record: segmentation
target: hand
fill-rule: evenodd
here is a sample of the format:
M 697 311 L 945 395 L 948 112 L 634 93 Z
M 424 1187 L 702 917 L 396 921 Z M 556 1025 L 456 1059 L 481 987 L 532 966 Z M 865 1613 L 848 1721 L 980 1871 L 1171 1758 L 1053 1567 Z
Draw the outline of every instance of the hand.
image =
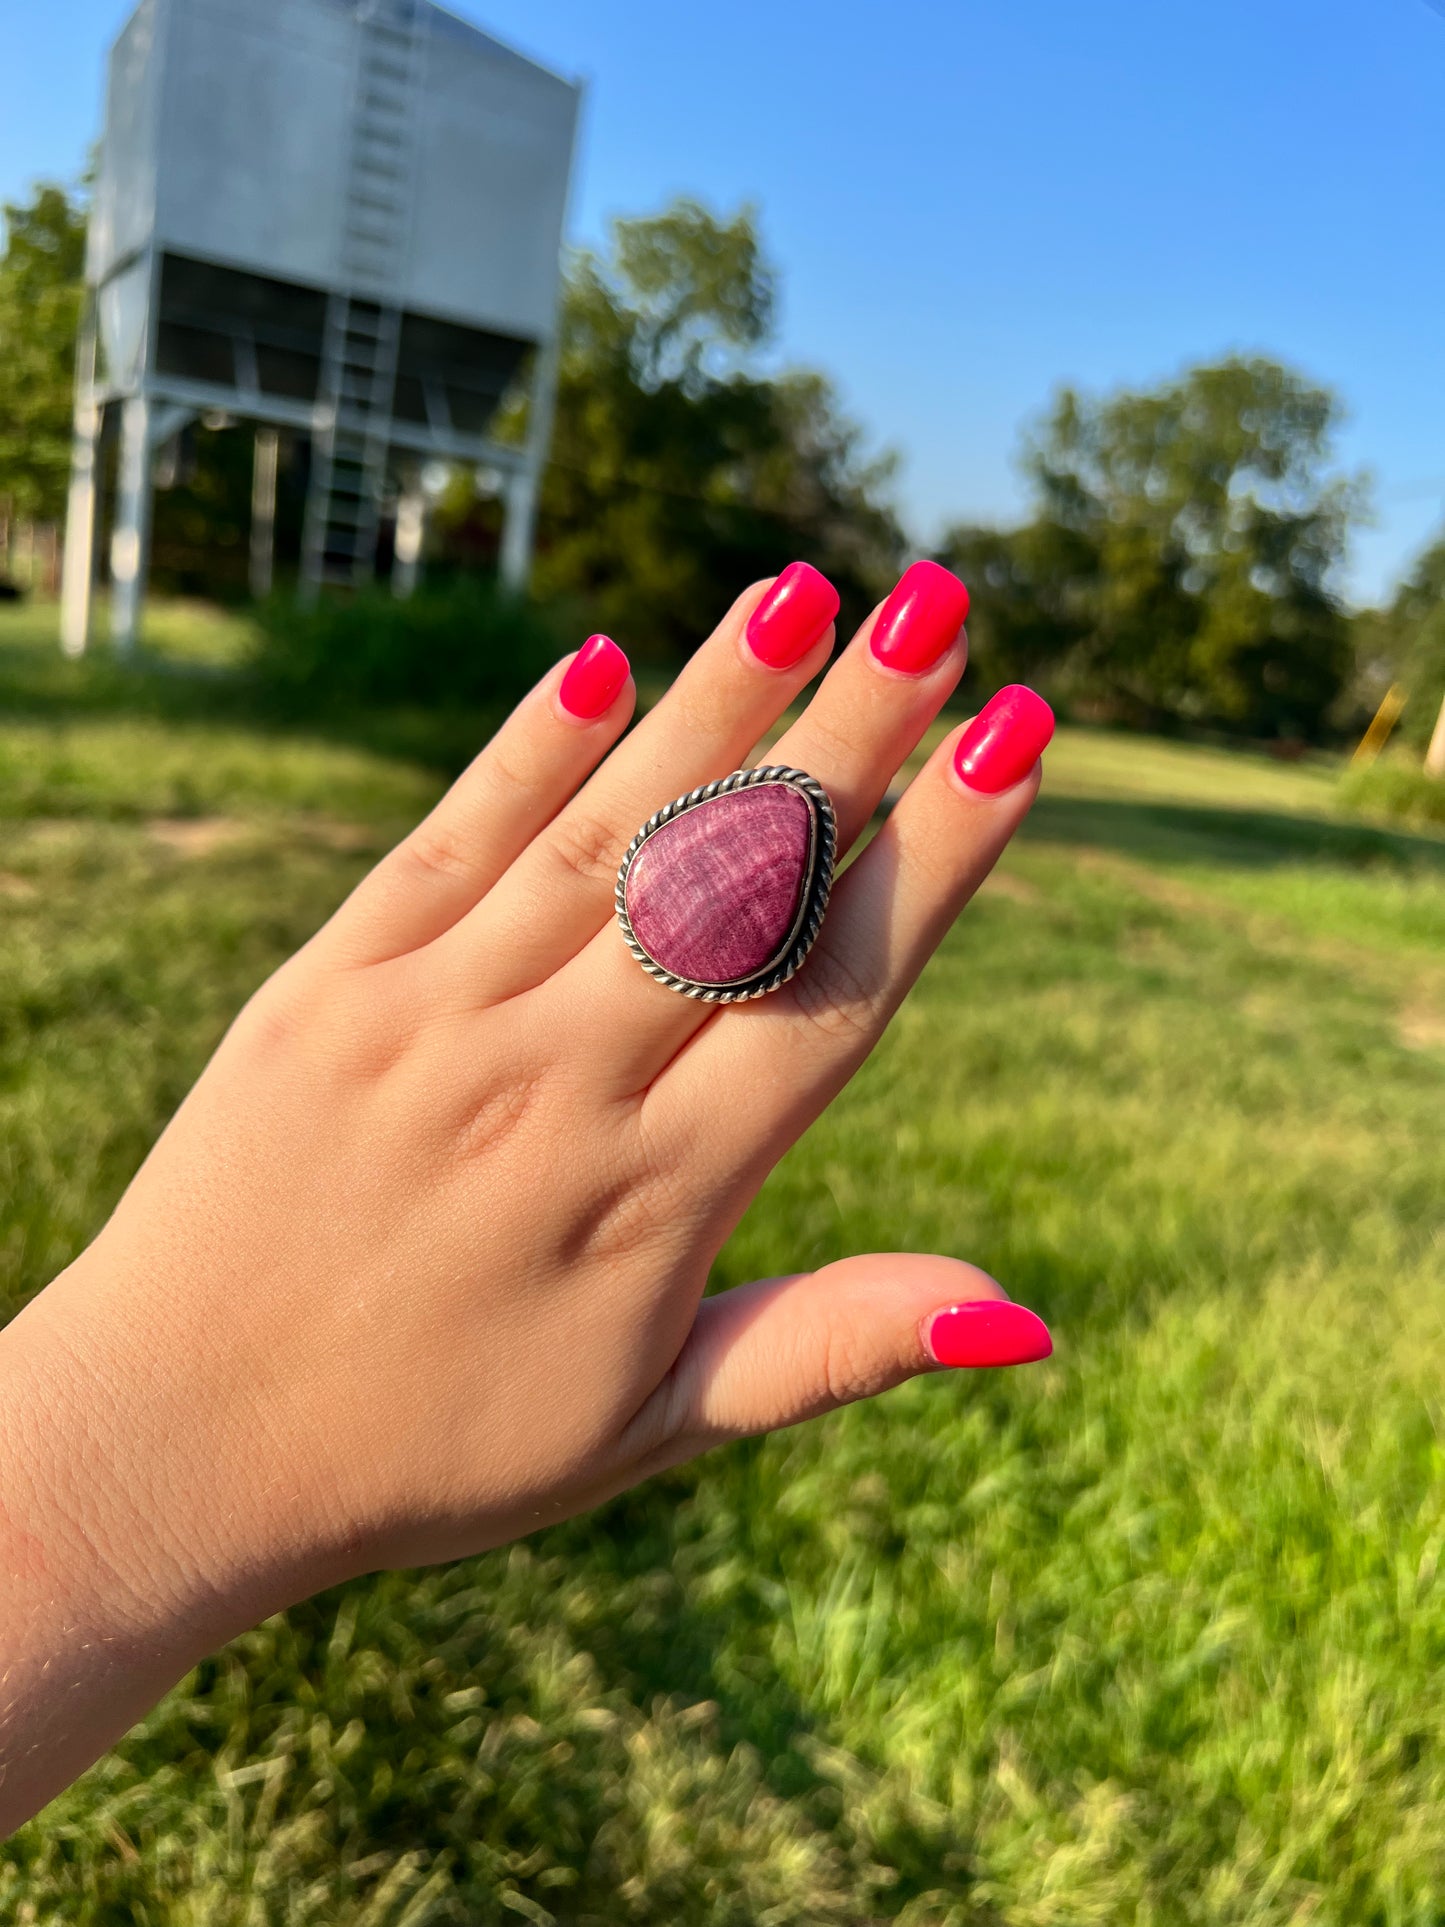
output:
M 861 1064 L 926 960 L 1030 807 L 1051 719 L 1037 697 L 1014 691 L 940 746 L 837 887 L 818 943 L 797 977 L 767 999 L 717 1009 L 654 983 L 630 956 L 612 917 L 615 871 L 634 830 L 662 803 L 739 765 L 829 657 L 836 598 L 817 573 L 795 564 L 775 585 L 747 591 L 658 705 L 623 742 L 635 695 L 622 652 L 600 640 L 544 679 L 429 817 L 248 1004 L 94 1245 L 3 1334 L 0 1379 L 35 1422 L 14 1427 L 18 1459 L 0 1489 L 27 1494 L 25 1525 L 75 1682 L 120 1725 L 206 1650 L 260 1616 L 342 1576 L 475 1553 L 577 1511 L 715 1443 L 803 1419 L 942 1363 L 1018 1361 L 1047 1351 L 1047 1333 L 982 1274 L 946 1258 L 874 1255 L 703 1299 L 711 1263 L 769 1169 Z M 768 759 L 807 770 L 832 794 L 846 851 L 963 672 L 965 591 L 945 570 L 919 563 L 844 653 Z M 45 1795 L 112 1734 L 96 1726 L 55 1735 L 29 1784 Z M 99 1639 L 130 1684 L 96 1689 Z M 23 1561 L 0 1608 L 12 1616 L 26 1603 Z

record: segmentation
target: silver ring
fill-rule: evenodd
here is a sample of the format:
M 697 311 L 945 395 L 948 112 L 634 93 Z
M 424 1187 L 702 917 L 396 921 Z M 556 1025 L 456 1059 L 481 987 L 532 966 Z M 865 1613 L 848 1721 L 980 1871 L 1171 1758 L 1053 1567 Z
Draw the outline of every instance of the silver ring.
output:
M 769 765 L 735 772 L 665 804 L 634 835 L 619 870 L 615 894 L 617 919 L 631 954 L 654 980 L 699 1002 L 728 1003 L 763 997 L 790 981 L 817 940 L 831 891 L 838 842 L 832 801 L 818 780 L 795 768 Z

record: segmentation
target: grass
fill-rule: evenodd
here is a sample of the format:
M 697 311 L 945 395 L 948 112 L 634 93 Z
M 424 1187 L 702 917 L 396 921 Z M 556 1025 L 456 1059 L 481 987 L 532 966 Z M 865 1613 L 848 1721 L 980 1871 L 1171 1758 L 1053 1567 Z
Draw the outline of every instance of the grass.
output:
M 771 1180 L 720 1261 L 721 1283 L 871 1248 L 931 1248 L 975 1258 L 1053 1323 L 1057 1355 L 1028 1373 L 920 1380 L 876 1405 L 718 1455 L 526 1545 L 440 1571 L 355 1584 L 269 1622 L 202 1667 L 120 1748 L 0 1853 L 0 1920 L 164 1927 L 419 1927 L 428 1922 L 784 1927 L 900 1921 L 907 1927 L 1425 1926 L 1445 1920 L 1445 1487 L 1440 1128 L 1445 1109 L 1445 843 L 1335 819 L 1331 769 L 1065 730 L 1030 827 L 941 952 L 872 1064 Z M 0 1307 L 15 1308 L 86 1238 L 248 989 L 300 939 L 435 790 L 456 743 L 389 719 L 275 736 L 226 689 L 50 664 L 31 619 L 5 617 L 0 650 Z
M 1360 811 L 1393 818 L 1415 829 L 1445 832 L 1445 781 L 1427 775 L 1419 759 L 1405 749 L 1391 751 L 1370 765 L 1350 771 L 1344 786 L 1345 801 Z

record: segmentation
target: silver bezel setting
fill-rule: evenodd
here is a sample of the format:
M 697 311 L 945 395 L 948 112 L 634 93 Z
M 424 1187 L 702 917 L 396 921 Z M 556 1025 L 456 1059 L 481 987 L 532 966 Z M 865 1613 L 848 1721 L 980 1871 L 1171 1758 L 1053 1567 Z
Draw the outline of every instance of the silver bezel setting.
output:
M 650 817 L 633 838 L 620 866 L 615 891 L 616 917 L 629 950 L 648 975 L 669 988 L 698 1001 L 721 1004 L 755 999 L 783 987 L 796 973 L 817 939 L 832 887 L 837 844 L 836 817 L 830 797 L 819 782 L 805 772 L 785 766 L 767 765 L 735 772 L 669 802 Z M 634 934 L 626 905 L 626 884 L 633 861 L 649 838 L 676 817 L 725 794 L 769 784 L 789 786 L 804 796 L 810 808 L 813 830 L 810 867 L 801 898 L 799 914 L 786 949 L 765 970 L 736 983 L 716 985 L 683 978 L 665 969 L 651 957 Z

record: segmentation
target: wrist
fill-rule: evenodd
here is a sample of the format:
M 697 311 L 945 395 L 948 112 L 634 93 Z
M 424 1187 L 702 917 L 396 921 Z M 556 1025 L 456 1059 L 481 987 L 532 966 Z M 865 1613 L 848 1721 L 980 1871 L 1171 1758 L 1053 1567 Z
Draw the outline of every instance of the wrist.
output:
M 148 1295 L 122 1279 L 104 1250 L 95 1246 L 0 1333 L 0 1680 L 0 1839 L 32 1815 L 107 1749 L 201 1658 L 256 1621 L 344 1575 L 347 1567 L 303 1528 L 301 1507 L 287 1502 L 285 1473 L 261 1451 L 250 1455 L 251 1486 L 272 1487 L 276 1500 L 247 1487 L 235 1398 L 223 1397 L 214 1356 L 205 1356 Z
M 237 1368 L 166 1307 L 165 1295 L 128 1275 L 102 1240 L 92 1247 L 0 1333 L 0 1393 L 7 1420 L 0 1452 L 0 1529 L 14 1574 L 54 1621 L 162 1658 L 178 1677 L 195 1661 L 256 1621 L 344 1575 L 337 1548 L 322 1545 L 305 1502 L 307 1488 L 273 1449 L 276 1428 L 246 1399 Z
M 135 1473 L 117 1461 L 115 1423 L 124 1413 L 114 1382 L 85 1384 L 63 1320 L 38 1299 L 0 1333 L 0 1405 L 6 1420 L 0 1439 L 0 1643 L 6 1692 L 0 1696 L 0 1838 L 4 1838 L 82 1771 L 189 1668 L 198 1618 L 195 1601 L 184 1596 L 179 1570 L 150 1529 L 130 1483 Z

